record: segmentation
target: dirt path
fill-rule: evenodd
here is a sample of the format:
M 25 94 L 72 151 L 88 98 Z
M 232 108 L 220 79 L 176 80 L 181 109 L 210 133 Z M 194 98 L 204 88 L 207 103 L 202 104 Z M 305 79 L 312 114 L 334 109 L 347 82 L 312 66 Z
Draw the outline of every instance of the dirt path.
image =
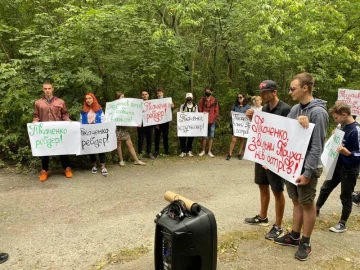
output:
M 105 178 L 99 174 L 94 175 L 89 171 L 75 171 L 73 179 L 67 179 L 60 173 L 51 175 L 47 182 L 41 183 L 37 180 L 37 175 L 19 175 L 9 174 L 5 171 L 0 172 L 0 250 L 10 254 L 9 261 L 1 265 L 0 269 L 132 269 L 146 270 L 154 269 L 153 260 L 154 216 L 167 204 L 163 197 L 164 191 L 171 190 L 200 203 L 215 213 L 221 250 L 218 257 L 218 269 L 298 269 L 306 267 L 317 269 L 360 269 L 360 208 L 354 207 L 348 232 L 341 234 L 328 233 L 328 226 L 337 220 L 341 210 L 338 189 L 332 194 L 324 208 L 312 239 L 313 253 L 307 262 L 299 262 L 293 259 L 295 249 L 278 246 L 269 241 L 264 240 L 263 235 L 270 228 L 262 229 L 254 228 L 243 223 L 244 218 L 258 213 L 259 209 L 258 188 L 253 183 L 253 162 L 235 160 L 227 161 L 222 157 L 210 158 L 180 158 L 158 159 L 144 167 L 129 165 L 123 168 L 116 166 L 109 167 L 109 175 Z M 291 215 L 291 202 L 287 199 L 285 218 L 287 228 Z M 117 254 L 122 254 L 131 261 L 113 265 Z M 271 223 L 274 217 L 272 200 L 269 215 Z M 111 261 L 108 254 L 113 254 Z

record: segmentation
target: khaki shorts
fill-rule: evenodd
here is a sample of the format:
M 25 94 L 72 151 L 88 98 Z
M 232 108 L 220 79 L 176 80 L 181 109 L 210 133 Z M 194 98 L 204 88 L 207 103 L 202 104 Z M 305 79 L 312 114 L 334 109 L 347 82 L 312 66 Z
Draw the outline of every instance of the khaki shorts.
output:
M 316 194 L 316 187 L 318 182 L 318 178 L 322 175 L 323 168 L 317 168 L 314 172 L 308 184 L 306 185 L 297 186 L 287 181 L 285 181 L 286 188 L 289 196 L 292 199 L 298 199 L 301 204 L 309 204 L 313 202 L 315 198 Z

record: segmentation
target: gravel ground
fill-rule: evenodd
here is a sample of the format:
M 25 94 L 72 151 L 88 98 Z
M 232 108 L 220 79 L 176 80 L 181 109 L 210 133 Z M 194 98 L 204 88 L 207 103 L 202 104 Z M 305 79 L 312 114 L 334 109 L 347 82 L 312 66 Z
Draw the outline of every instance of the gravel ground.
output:
M 45 183 L 40 183 L 36 174 L 14 174 L 5 169 L 0 172 L 0 251 L 10 253 L 9 261 L 0 265 L 0 269 L 96 269 L 99 265 L 103 269 L 134 269 L 145 270 L 154 269 L 153 257 L 154 217 L 167 203 L 162 197 L 167 190 L 174 191 L 199 203 L 214 212 L 217 222 L 219 239 L 231 232 L 240 231 L 250 234 L 257 229 L 243 223 L 244 218 L 257 214 L 259 210 L 259 199 L 258 188 L 253 182 L 253 162 L 234 160 L 226 161 L 224 157 L 192 157 L 181 158 L 172 157 L 148 162 L 147 166 L 136 166 L 129 163 L 123 169 L 115 165 L 108 167 L 109 175 L 106 177 L 86 171 L 75 171 L 73 179 L 66 179 L 61 172 L 53 172 Z M 313 251 L 308 262 L 297 262 L 293 257 L 296 249 L 278 246 L 262 237 L 239 242 L 236 252 L 218 255 L 218 269 L 303 269 L 304 267 L 316 269 L 360 269 L 360 231 L 358 226 L 352 229 L 349 224 L 348 232 L 341 234 L 330 233 L 327 229 L 316 229 L 312 238 Z M 142 246 L 147 247 L 150 251 L 134 260 L 119 264 L 104 264 L 109 253 L 115 254 L 122 250 L 131 250 Z M 336 220 L 341 211 L 338 188 L 332 194 L 322 210 L 321 219 L 325 222 Z M 286 196 L 285 220 L 291 220 L 291 202 Z M 351 220 L 360 223 L 360 208 L 354 207 Z M 274 220 L 273 199 L 269 208 L 270 223 Z

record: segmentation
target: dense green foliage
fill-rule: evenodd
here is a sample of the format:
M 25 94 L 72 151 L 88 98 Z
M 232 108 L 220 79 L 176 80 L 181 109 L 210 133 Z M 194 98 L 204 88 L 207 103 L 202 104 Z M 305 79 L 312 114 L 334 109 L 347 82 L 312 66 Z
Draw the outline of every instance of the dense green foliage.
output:
M 194 92 L 196 100 L 200 97 L 205 86 L 211 86 L 220 102 L 222 118 L 220 133 L 226 133 L 229 109 L 238 91 L 253 95 L 259 83 L 266 78 L 278 81 L 281 99 L 290 102 L 287 91 L 291 77 L 299 72 L 308 71 L 316 77 L 316 96 L 332 103 L 336 100 L 338 87 L 360 89 L 360 0 L 144 0 L 1 0 L 0 5 L 0 85 L 1 111 L 0 124 L 0 158 L 24 164 L 31 158 L 26 131 L 26 123 L 31 121 L 34 101 L 41 96 L 41 82 L 48 77 L 54 78 L 57 95 L 66 101 L 73 119 L 77 119 L 84 93 L 92 90 L 103 104 L 114 99 L 115 91 L 125 91 L 128 97 L 139 97 L 139 89 L 148 89 L 153 93 L 157 87 L 164 89 L 167 96 L 171 96 L 177 105 L 184 101 L 185 92 Z M 224 136 L 214 144 L 219 153 L 228 149 L 229 136 Z M 172 149 L 176 151 L 177 138 L 172 138 Z

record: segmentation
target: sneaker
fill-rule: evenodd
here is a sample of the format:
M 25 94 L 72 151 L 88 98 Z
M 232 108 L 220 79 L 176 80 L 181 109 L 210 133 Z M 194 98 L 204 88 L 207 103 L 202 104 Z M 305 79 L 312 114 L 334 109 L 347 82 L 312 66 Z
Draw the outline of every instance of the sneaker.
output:
M 147 156 L 151 159 L 155 159 L 154 155 L 151 153 Z
M 186 153 L 182 152 L 181 153 L 179 156 L 181 157 L 181 158 L 186 156 Z
M 357 199 L 357 197 L 359 197 L 358 193 L 356 193 L 354 192 L 352 196 L 352 200 L 353 204 L 354 205 L 359 207 L 360 205 L 360 200 Z
M 67 167 L 65 170 L 65 174 L 66 178 L 72 178 L 73 175 L 70 167 Z
M 339 222 L 339 223 L 334 226 L 328 229 L 331 231 L 337 233 L 341 233 L 346 231 L 347 230 L 345 225 L 344 224 Z
M 262 218 L 258 215 L 254 216 L 256 217 L 250 218 L 245 218 L 245 223 L 252 225 L 268 226 L 269 225 L 268 220 L 268 218 Z
M 159 153 L 157 152 L 154 153 L 154 158 L 157 158 L 159 155 Z
M 300 244 L 296 253 L 295 254 L 295 258 L 301 261 L 305 261 L 311 253 L 311 245 L 308 243 L 300 243 Z
M 46 181 L 48 176 L 48 172 L 44 170 L 41 170 L 39 179 L 41 182 Z
M 106 168 L 102 168 L 101 172 L 103 176 L 107 176 L 108 173 Z
M 9 257 L 10 256 L 6 253 L 0 253 L 0 264 L 1 264 L 7 261 Z
M 164 155 L 164 156 L 171 157 L 171 153 L 170 152 L 166 152 Z
M 275 240 L 274 239 L 279 237 L 283 232 L 283 229 L 274 224 L 270 231 L 265 235 L 265 239 L 271 240 Z
M 200 158 L 201 157 L 205 155 L 205 151 L 201 151 L 199 154 Z
M 125 162 L 124 161 L 120 161 L 119 164 L 120 167 L 124 167 L 125 166 Z
M 193 157 L 192 151 L 190 151 L 186 154 L 190 157 Z
M 92 172 L 93 174 L 97 173 L 97 168 L 95 167 L 92 168 Z
M 231 155 L 227 155 L 226 160 L 230 160 L 231 159 Z
M 238 160 L 242 160 L 244 155 L 242 154 L 238 154 Z
M 137 161 L 136 162 L 135 160 L 134 165 L 146 165 L 146 163 L 139 160 Z
M 299 245 L 301 238 L 295 239 L 292 237 L 290 233 L 289 233 L 281 237 L 279 237 L 274 239 L 274 243 L 281 245 L 288 246 L 295 246 L 293 247 L 299 246 Z
M 212 154 L 213 153 L 209 151 L 208 154 L 209 157 L 213 158 L 215 156 Z

